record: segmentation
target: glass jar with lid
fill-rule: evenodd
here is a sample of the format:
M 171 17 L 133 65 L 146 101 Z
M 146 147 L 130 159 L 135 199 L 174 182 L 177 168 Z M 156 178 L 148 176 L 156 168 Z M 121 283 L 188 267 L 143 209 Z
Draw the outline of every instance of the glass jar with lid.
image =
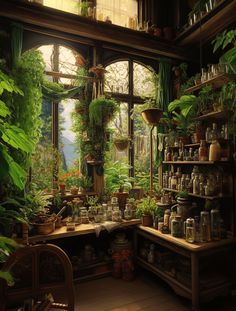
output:
M 80 216 L 81 222 L 82 224 L 86 224 L 89 223 L 88 211 L 87 211 L 86 207 L 81 207 L 80 210 Z
M 180 237 L 178 238 L 182 237 L 183 233 L 183 225 L 181 216 L 176 215 L 176 217 L 175 215 L 171 222 L 171 235 L 174 237 Z
M 116 222 L 120 222 L 122 219 L 121 210 L 120 212 L 119 207 L 114 207 L 112 213 L 112 221 Z
M 131 204 L 127 203 L 125 206 L 124 215 L 124 219 L 127 220 L 131 220 L 132 218 L 132 208 Z
M 185 227 L 186 225 L 185 230 L 185 235 L 186 241 L 190 243 L 194 243 L 195 241 L 195 222 L 193 218 L 189 218 L 186 220 Z

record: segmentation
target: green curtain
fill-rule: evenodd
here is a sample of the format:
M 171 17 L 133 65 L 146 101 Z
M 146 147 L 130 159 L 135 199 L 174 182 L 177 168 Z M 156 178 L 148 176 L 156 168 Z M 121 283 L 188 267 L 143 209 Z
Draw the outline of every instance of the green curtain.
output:
M 165 58 L 161 58 L 160 60 L 159 67 L 159 88 L 157 94 L 157 102 L 159 103 L 159 107 L 164 111 L 162 112 L 167 112 L 168 105 L 169 103 L 172 99 L 172 91 L 171 70 L 171 62 L 170 60 Z M 162 159 L 162 154 L 163 153 L 158 150 L 157 151 L 155 165 L 156 169 L 160 166 Z M 157 132 L 159 133 L 163 133 L 164 129 L 162 125 L 158 125 L 157 128 Z
M 23 33 L 23 26 L 17 23 L 12 23 L 11 26 L 11 45 L 12 59 L 12 63 L 13 67 L 16 67 L 18 61 L 21 55 L 22 51 Z

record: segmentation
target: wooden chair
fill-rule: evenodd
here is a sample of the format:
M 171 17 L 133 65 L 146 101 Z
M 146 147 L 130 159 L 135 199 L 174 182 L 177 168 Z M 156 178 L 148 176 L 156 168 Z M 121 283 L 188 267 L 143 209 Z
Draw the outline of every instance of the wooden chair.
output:
M 54 303 L 54 308 L 70 311 L 74 311 L 74 298 L 73 275 L 71 262 L 65 252 L 60 248 L 51 244 L 41 244 L 39 245 L 19 247 L 14 254 L 12 254 L 4 265 L 3 270 L 7 270 L 11 272 L 15 281 L 14 287 L 8 287 L 5 281 L 0 281 L 0 311 L 4 311 L 7 305 L 15 303 L 21 303 L 28 298 L 33 298 L 37 300 L 41 299 L 43 295 L 50 293 L 55 297 L 57 293 L 62 293 L 67 299 L 67 305 Z

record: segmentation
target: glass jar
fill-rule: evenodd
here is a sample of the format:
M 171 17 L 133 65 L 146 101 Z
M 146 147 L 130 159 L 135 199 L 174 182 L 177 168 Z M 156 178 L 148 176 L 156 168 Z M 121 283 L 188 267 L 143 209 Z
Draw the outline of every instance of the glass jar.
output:
M 170 214 L 170 210 L 168 209 L 166 209 L 164 215 L 164 225 L 168 227 L 169 230 L 169 224 Z
M 127 220 L 131 220 L 132 218 L 132 207 L 131 205 L 127 203 L 125 206 L 124 215 L 124 219 Z
M 205 140 L 201 140 L 199 150 L 199 161 L 208 161 L 208 149 L 206 143 L 206 141 Z
M 211 140 L 211 136 L 212 138 L 211 133 L 211 128 L 209 127 L 207 127 L 205 134 L 205 138 L 206 142 L 210 142 Z
M 209 212 L 205 211 L 202 211 L 200 215 L 201 215 L 200 224 L 200 228 L 201 242 L 207 242 L 211 240 L 210 233 L 210 227 Z
M 110 205 L 108 205 L 106 216 L 106 220 L 108 221 L 112 221 L 112 206 Z
M 113 207 L 112 216 L 112 221 L 116 222 L 120 222 L 122 219 L 121 210 L 120 212 L 119 207 L 115 207 L 114 209 Z
M 177 188 L 177 177 L 176 176 L 172 176 L 171 181 L 171 189 L 176 190 Z
M 186 221 L 185 227 L 186 225 L 185 231 L 185 235 L 186 241 L 190 243 L 194 243 L 195 241 L 195 222 L 193 218 L 188 218 Z
M 221 147 L 218 141 L 217 140 L 213 140 L 210 146 L 209 151 L 209 161 L 220 161 L 221 157 Z
M 89 223 L 88 211 L 87 211 L 86 207 L 82 207 L 80 210 L 80 214 L 81 222 L 82 224 L 86 224 Z
M 220 240 L 220 215 L 219 210 L 213 209 L 211 211 L 211 234 L 212 240 Z
M 200 218 L 199 216 L 195 216 L 194 218 L 195 228 L 195 238 L 194 238 L 196 243 L 198 243 L 201 241 L 201 237 L 200 233 L 201 235 L 200 228 Z
M 180 237 L 178 238 L 182 237 L 183 233 L 183 226 L 181 216 L 178 216 L 178 215 L 174 217 L 171 222 L 171 235 L 174 237 Z

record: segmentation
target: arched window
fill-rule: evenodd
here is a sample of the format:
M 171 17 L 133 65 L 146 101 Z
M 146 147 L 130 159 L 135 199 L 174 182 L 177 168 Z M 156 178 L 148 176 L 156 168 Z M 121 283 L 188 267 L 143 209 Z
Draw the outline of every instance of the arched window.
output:
M 64 172 L 70 170 L 78 159 L 78 144 L 76 144 L 76 135 L 72 128 L 72 114 L 74 110 L 76 99 L 67 99 L 58 103 L 43 100 L 41 119 L 42 119 L 42 135 L 33 159 L 32 168 L 32 181 L 36 184 L 40 185 L 44 189 L 51 190 L 53 178 L 55 179 L 58 174 L 58 169 Z M 55 44 L 43 45 L 38 48 L 42 53 L 46 66 L 45 71 L 47 79 L 64 85 L 65 88 L 73 85 L 79 67 L 83 67 L 85 62 L 82 56 L 74 50 L 64 46 Z
M 123 151 L 119 151 L 114 146 L 112 156 L 112 161 L 116 160 L 123 161 L 130 164 L 132 167 L 130 171 L 131 175 L 135 176 L 137 184 L 139 182 L 139 178 L 143 184 L 145 180 L 142 176 L 147 176 L 146 186 L 148 187 L 149 165 L 149 132 L 150 128 L 146 125 L 142 119 L 141 114 L 137 112 L 137 107 L 144 102 L 145 98 L 153 97 L 156 91 L 157 85 L 157 75 L 152 68 L 131 60 L 118 60 L 106 66 L 105 83 L 105 92 L 110 94 L 121 102 L 121 108 L 115 120 L 110 124 L 111 130 L 113 134 L 113 138 L 127 135 L 132 139 L 129 148 Z

